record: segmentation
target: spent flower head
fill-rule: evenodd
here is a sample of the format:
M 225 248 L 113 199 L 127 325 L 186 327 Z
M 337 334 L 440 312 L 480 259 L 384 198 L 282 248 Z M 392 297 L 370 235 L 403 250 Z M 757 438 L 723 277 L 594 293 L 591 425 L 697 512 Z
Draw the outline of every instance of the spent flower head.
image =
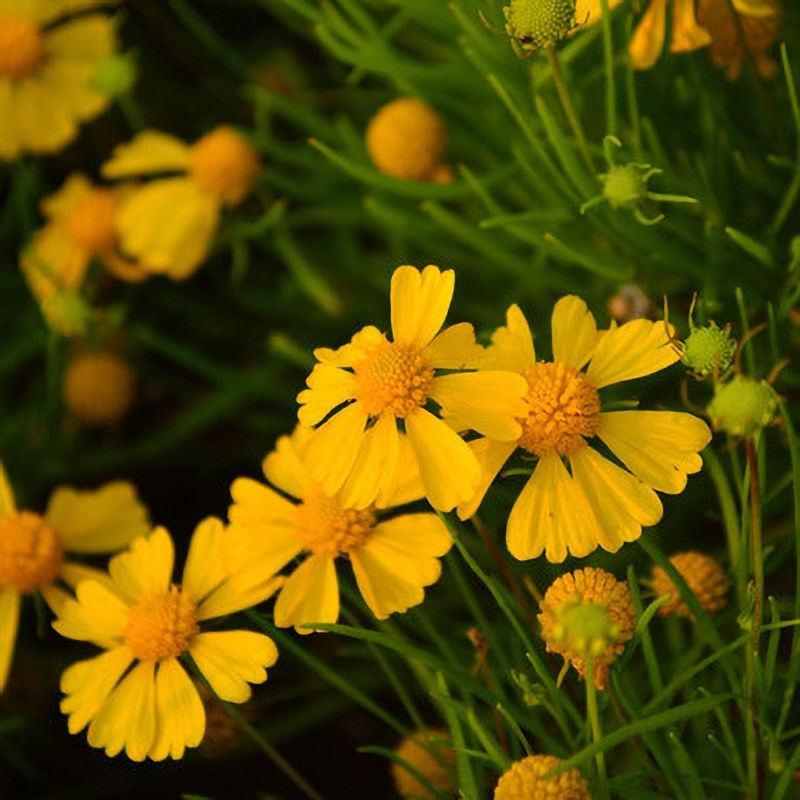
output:
M 727 575 L 720 564 L 712 557 L 696 551 L 685 551 L 671 556 L 669 560 L 683 578 L 706 612 L 713 613 L 725 607 L 729 586 Z M 669 597 L 668 601 L 659 607 L 659 615 L 666 616 L 674 614 L 692 619 L 692 615 L 666 571 L 656 564 L 651 572 L 651 587 L 657 597 Z

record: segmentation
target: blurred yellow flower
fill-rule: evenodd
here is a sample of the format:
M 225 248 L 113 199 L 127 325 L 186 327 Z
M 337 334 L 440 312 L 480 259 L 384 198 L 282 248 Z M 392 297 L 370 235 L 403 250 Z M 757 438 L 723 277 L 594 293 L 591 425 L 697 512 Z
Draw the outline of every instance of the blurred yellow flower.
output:
M 518 447 L 538 459 L 534 471 L 514 504 L 507 525 L 507 549 L 519 560 L 532 559 L 545 552 L 548 561 L 562 562 L 568 553 L 581 558 L 600 546 L 612 552 L 641 535 L 642 525 L 653 525 L 661 519 L 662 506 L 654 490 L 674 494 L 684 491 L 688 474 L 699 472 L 703 463 L 698 453 L 710 442 L 711 434 L 705 422 L 684 412 L 634 410 L 603 412 L 599 391 L 608 386 L 652 374 L 674 363 L 678 358 L 664 323 L 639 318 L 600 334 L 585 303 L 573 295 L 558 300 L 552 314 L 553 362 L 537 362 L 529 325 L 516 304 L 507 309 L 507 326 L 497 330 L 484 358 L 484 367 L 516 371 L 527 380 L 526 410 L 519 418 L 522 433 L 514 440 L 500 440 L 490 435 L 468 443 L 482 466 L 482 480 L 477 493 L 457 510 L 463 520 L 473 515 L 503 465 Z M 628 469 L 621 468 L 588 445 L 596 435 Z
M 66 487 L 57 488 L 50 499 L 44 515 L 17 508 L 13 492 L 4 469 L 0 463 L 0 692 L 5 685 L 10 668 L 18 626 L 22 595 L 39 592 L 56 613 L 70 597 L 59 583 L 74 587 L 84 579 L 98 574 L 96 570 L 67 559 L 66 553 L 85 554 L 108 553 L 119 549 L 149 529 L 147 511 L 137 498 L 134 487 L 126 482 L 109 483 L 94 491 L 79 491 Z
M 577 769 L 570 769 L 553 777 L 544 777 L 551 771 L 561 764 L 562 760 L 551 755 L 534 754 L 514 763 L 501 777 L 494 791 L 493 800 L 591 800 L 588 786 Z
M 189 278 L 205 259 L 217 229 L 221 208 L 237 206 L 246 198 L 261 167 L 258 155 L 244 137 L 228 126 L 218 126 L 190 146 L 168 134 L 150 130 L 140 133 L 129 143 L 118 146 L 102 169 L 103 175 L 110 179 L 131 178 L 173 173 L 171 177 L 159 177 L 131 191 L 122 204 L 116 220 L 122 252 L 149 273 L 169 275 L 174 281 Z
M 453 797 L 457 793 L 454 777 L 455 755 L 449 735 L 441 730 L 429 729 L 415 732 L 403 740 L 395 749 L 395 754 L 402 762 L 392 762 L 391 771 L 395 787 L 402 800 L 436 800 L 437 796 Z M 441 795 L 433 795 L 414 773 L 421 777 Z M 405 765 L 411 768 L 413 774 Z
M 299 426 L 291 437 L 284 435 L 264 461 L 263 472 L 271 484 L 300 503 L 294 504 L 263 483 L 239 477 L 230 488 L 234 502 L 228 514 L 231 526 L 230 565 L 236 572 L 235 586 L 244 590 L 271 577 L 301 553 L 308 555 L 283 586 L 275 604 L 274 621 L 280 627 L 294 626 L 299 633 L 311 632 L 302 625 L 313 622 L 336 623 L 339 613 L 339 591 L 335 563 L 337 558 L 349 559 L 362 597 L 379 620 L 423 602 L 425 587 L 437 582 L 441 571 L 439 559 L 451 548 L 452 541 L 442 521 L 433 513 L 409 513 L 381 520 L 378 513 L 419 499 L 423 493 L 415 461 L 406 437 L 397 437 L 398 459 L 391 490 L 382 494 L 376 505 L 357 509 L 344 503 L 341 493 L 329 493 L 312 477 L 309 450 L 310 431 Z
M 91 0 L 1 0 L 0 5 L 0 149 L 0 159 L 15 159 L 23 152 L 46 153 L 55 152 L 66 145 L 76 136 L 79 124 L 95 117 L 107 107 L 109 99 L 93 87 L 92 78 L 99 63 L 115 52 L 117 46 L 113 19 L 106 14 L 90 13 L 97 6 L 110 4 Z
M 393 491 L 400 452 L 397 422 L 402 421 L 418 462 L 425 494 L 435 509 L 447 511 L 471 498 L 478 486 L 481 472 L 473 452 L 451 427 L 424 408 L 430 399 L 464 423 L 464 429 L 473 429 L 500 441 L 517 441 L 522 429 L 514 418 L 524 415 L 525 380 L 508 370 L 461 371 L 474 368 L 481 357 L 471 324 L 460 323 L 441 330 L 451 303 L 455 272 L 428 265 L 422 272 L 411 266 L 400 266 L 394 273 L 391 284 L 391 314 L 393 341 L 375 327 L 365 327 L 339 350 L 319 348 L 314 352 L 318 362 L 307 380 L 308 389 L 298 395 L 300 423 L 310 427 L 323 422 L 309 445 L 309 462 L 313 474 L 329 495 L 341 491 L 344 504 L 361 509 Z M 452 371 L 443 376 L 435 375 L 439 368 Z
M 547 651 L 558 653 L 583 676 L 587 676 L 587 663 L 591 669 L 596 687 L 601 690 L 605 687 L 611 663 L 624 650 L 624 644 L 633 637 L 636 621 L 636 614 L 629 586 L 604 570 L 586 567 L 561 576 L 550 585 L 540 605 L 539 623 Z
M 683 578 L 705 611 L 712 614 L 726 606 L 729 583 L 726 575 L 720 564 L 712 557 L 696 551 L 686 551 L 671 556 L 670 561 Z M 666 572 L 660 566 L 654 566 L 651 575 L 651 585 L 656 597 L 670 596 L 669 600 L 659 608 L 659 612 L 663 617 L 673 614 L 691 619 L 692 615 Z
M 113 425 L 121 421 L 129 411 L 134 400 L 136 379 L 131 365 L 120 355 L 110 350 L 88 350 L 71 358 L 64 375 L 63 390 L 65 403 L 69 411 L 83 424 L 98 426 Z
M 219 698 L 239 704 L 250 698 L 250 685 L 264 682 L 279 653 L 270 637 L 245 630 L 201 631 L 201 623 L 242 610 L 268 597 L 280 583 L 272 580 L 243 593 L 234 590 L 225 567 L 225 529 L 220 520 L 209 518 L 198 524 L 191 541 L 181 584 L 173 584 L 174 548 L 170 535 L 163 527 L 135 540 L 127 551 L 110 560 L 108 576 L 83 581 L 76 589 L 76 599 L 65 602 L 52 626 L 65 637 L 93 643 L 106 652 L 70 666 L 62 675 L 61 688 L 65 695 L 60 708 L 68 717 L 69 732 L 77 734 L 88 725 L 88 743 L 114 757 L 124 749 L 131 760 L 182 758 L 186 748 L 198 746 L 204 734 L 205 714 L 199 693 L 178 659 L 188 653 Z

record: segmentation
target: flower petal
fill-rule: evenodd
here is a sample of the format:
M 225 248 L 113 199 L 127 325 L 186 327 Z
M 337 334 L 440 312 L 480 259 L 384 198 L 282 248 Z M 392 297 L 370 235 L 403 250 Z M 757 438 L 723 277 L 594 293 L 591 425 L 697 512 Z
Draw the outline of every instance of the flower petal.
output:
M 337 367 L 352 367 L 367 356 L 371 350 L 387 342 L 385 335 L 374 326 L 366 326 L 353 335 L 350 342 L 337 349 L 323 348 L 315 348 L 314 355 L 318 361 Z
M 111 157 L 102 167 L 103 176 L 112 179 L 175 171 L 182 171 L 189 167 L 190 147 L 176 137 L 154 130 L 147 130 L 140 133 L 129 142 L 117 146 Z
M 306 623 L 318 622 L 336 623 L 339 613 L 339 591 L 333 556 L 322 554 L 316 554 L 308 557 L 290 576 L 277 599 L 274 610 L 275 624 L 280 627 L 294 626 L 297 633 L 308 634 L 313 630 L 302 626 Z
M 469 442 L 468 445 L 475 455 L 481 468 L 481 481 L 476 491 L 470 501 L 459 505 L 457 510 L 459 518 L 463 520 L 471 518 L 477 511 L 486 493 L 503 466 L 517 448 L 517 442 L 501 442 L 486 438 L 481 438 Z
M 521 374 L 534 363 L 536 359 L 533 338 L 526 318 L 518 306 L 514 304 L 509 307 L 506 313 L 507 326 L 497 328 L 492 337 L 492 344 L 487 348 L 482 366 L 486 369 L 510 370 Z
M 395 341 L 413 345 L 421 349 L 427 347 L 444 323 L 453 295 L 455 275 L 453 270 L 440 271 L 438 267 L 430 265 L 421 271 L 411 266 L 399 266 L 393 274 L 391 284 L 391 315 L 393 336 Z
M 639 23 L 630 42 L 630 56 L 635 69 L 643 70 L 650 69 L 657 61 L 663 50 L 666 31 L 666 0 L 651 0 L 649 7 Z
M 15 511 L 16 507 L 14 493 L 5 468 L 1 460 L 0 463 L 0 518 Z
M 199 523 L 196 527 L 192 536 L 181 582 L 182 588 L 195 603 L 199 603 L 226 578 L 225 562 L 223 556 L 223 540 L 225 529 L 222 521 L 214 517 L 209 517 Z
M 580 369 L 587 363 L 598 340 L 598 335 L 595 319 L 583 300 L 571 295 L 560 299 L 554 306 L 551 324 L 554 361 L 568 364 L 576 369 Z
M 168 757 L 176 760 L 182 758 L 187 747 L 196 747 L 202 740 L 205 729 L 205 710 L 197 689 L 176 658 L 172 658 L 159 663 L 155 684 L 156 728 L 155 738 L 148 754 L 153 761 L 161 761 Z
M 278 439 L 275 448 L 264 460 L 262 466 L 264 474 L 268 481 L 284 492 L 296 498 L 302 499 L 313 491 L 313 481 L 303 458 L 302 452 L 313 431 L 298 425 L 291 436 L 283 436 Z
M 695 15 L 695 0 L 673 0 L 673 13 L 672 36 L 670 48 L 670 52 L 689 52 L 705 46 L 711 43 L 711 37 L 706 29 L 699 25 Z
M 267 679 L 266 669 L 274 664 L 278 657 L 278 651 L 272 640 L 265 635 L 250 631 L 223 631 L 219 632 L 202 633 L 195 637 L 190 650 L 190 654 L 218 697 L 228 702 L 239 703 L 247 701 L 251 695 L 250 684 L 260 684 Z
M 424 350 L 424 354 L 432 367 L 439 369 L 464 369 L 477 367 L 481 362 L 483 355 L 483 349 L 476 343 L 473 325 L 469 323 L 458 323 L 447 328 L 440 332 Z
M 67 638 L 84 641 L 89 641 L 107 649 L 117 646 L 123 639 L 125 626 L 127 622 L 129 607 L 120 598 L 101 583 L 91 580 L 81 582 L 76 591 L 76 599 L 65 603 L 58 617 L 52 624 L 54 629 Z
M 241 588 L 233 579 L 226 580 L 215 589 L 198 607 L 197 616 L 200 621 L 222 617 L 249 608 L 256 606 L 268 599 L 284 585 L 286 579 L 261 570 L 257 576 L 247 575 L 243 577 Z M 253 572 L 258 568 L 254 566 Z
M 132 542 L 128 551 L 112 558 L 109 564 L 109 572 L 115 587 L 125 599 L 134 602 L 139 599 L 142 595 L 167 590 L 172 580 L 174 557 L 174 547 L 170 534 L 162 527 L 158 527 L 148 537 L 140 537 Z
M 399 434 L 399 453 L 397 467 L 392 482 L 384 485 L 385 491 L 380 493 L 376 500 L 376 507 L 381 508 L 390 508 L 406 504 L 421 499 L 425 494 L 418 463 L 414 450 L 406 434 Z
M 0 592 L 0 694 L 4 689 L 10 670 L 18 628 L 21 597 L 18 591 L 8 588 L 2 588 Z
M 352 373 L 328 364 L 318 363 L 307 378 L 306 383 L 309 388 L 300 392 L 296 398 L 301 407 L 298 412 L 298 417 L 302 425 L 310 427 L 320 423 L 333 409 L 354 398 L 356 389 L 355 378 Z

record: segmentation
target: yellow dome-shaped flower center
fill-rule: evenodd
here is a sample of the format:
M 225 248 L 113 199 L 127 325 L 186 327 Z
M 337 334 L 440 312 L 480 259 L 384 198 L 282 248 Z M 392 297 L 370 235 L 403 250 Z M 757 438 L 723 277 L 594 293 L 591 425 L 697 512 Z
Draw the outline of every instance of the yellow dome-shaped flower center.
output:
M 0 76 L 15 79 L 23 78 L 33 73 L 39 65 L 44 55 L 44 41 L 41 29 L 37 24 L 30 20 L 22 17 L 8 17 L 0 21 Z
M 298 532 L 306 549 L 316 554 L 324 554 L 335 556 L 346 553 L 364 543 L 370 534 L 376 522 L 376 515 L 371 507 L 362 510 L 343 508 L 336 499 L 322 495 L 317 495 L 306 499 L 303 503 L 296 507 L 298 527 Z
M 79 247 L 91 255 L 96 255 L 113 248 L 117 240 L 114 219 L 118 203 L 112 192 L 100 188 L 90 190 L 77 199 L 66 216 L 65 223 L 67 233 Z
M 525 399 L 529 408 L 527 417 L 519 420 L 523 430 L 519 442 L 520 446 L 540 457 L 551 454 L 568 455 L 583 446 L 586 438 L 593 436 L 599 423 L 600 401 L 597 390 L 589 383 L 584 374 L 572 367 L 562 363 L 537 363 L 526 369 L 525 376 L 529 387 Z
M 196 604 L 176 585 L 172 585 L 169 590 L 144 596 L 130 610 L 124 632 L 126 643 L 136 658 L 142 661 L 153 661 L 177 657 L 188 649 L 194 636 L 199 632 Z
M 385 342 L 373 350 L 369 355 L 354 367 L 357 387 L 356 396 L 370 416 L 377 416 L 386 412 L 402 418 L 426 403 L 433 376 L 433 369 L 427 360 L 417 348 L 406 344 Z
M 514 763 L 501 777 L 494 791 L 494 800 L 591 800 L 588 786 L 577 769 L 570 769 L 553 777 L 544 777 L 552 770 L 562 763 L 561 759 L 548 755 L 534 754 Z
M 22 592 L 31 592 L 52 583 L 59 574 L 63 560 L 63 549 L 57 534 L 44 518 L 37 514 L 27 511 L 15 511 L 0 518 L 0 587 L 15 589 Z
M 193 144 L 190 155 L 189 174 L 202 188 L 214 195 L 225 205 L 235 205 L 241 202 L 250 190 L 254 178 L 260 169 L 261 165 L 257 154 L 246 140 L 229 126 L 219 126 Z

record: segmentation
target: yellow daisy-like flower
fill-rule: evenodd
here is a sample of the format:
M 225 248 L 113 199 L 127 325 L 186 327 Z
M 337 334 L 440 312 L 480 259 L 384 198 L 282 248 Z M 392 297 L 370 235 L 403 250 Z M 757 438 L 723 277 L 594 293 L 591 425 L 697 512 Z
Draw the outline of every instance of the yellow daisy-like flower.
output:
M 489 436 L 469 443 L 482 465 L 481 486 L 471 500 L 458 508 L 463 520 L 473 515 L 498 472 L 517 448 L 538 459 L 534 471 L 514 504 L 507 525 L 507 547 L 520 561 L 537 557 L 544 551 L 549 562 L 562 562 L 568 553 L 581 558 L 600 546 L 611 553 L 640 536 L 642 526 L 656 524 L 662 516 L 662 505 L 654 490 L 674 494 L 684 491 L 688 474 L 699 472 L 703 462 L 698 454 L 710 440 L 711 433 L 704 421 L 684 412 L 634 410 L 603 412 L 599 391 L 608 386 L 652 374 L 674 363 L 678 358 L 664 323 L 638 319 L 600 333 L 584 301 L 570 295 L 556 302 L 552 317 L 553 362 L 537 362 L 529 325 L 517 305 L 507 311 L 507 326 L 499 329 L 485 355 L 485 366 L 513 370 L 525 377 L 528 386 L 525 414 L 520 416 L 521 435 L 515 440 L 502 440 Z M 628 468 L 624 470 L 589 445 L 595 436 Z
M 131 540 L 147 531 L 149 527 L 147 511 L 137 498 L 134 488 L 127 482 L 109 483 L 94 491 L 77 491 L 68 487 L 60 487 L 52 494 L 44 515 L 17 508 L 13 492 L 4 469 L 0 463 L 0 692 L 4 688 L 10 669 L 18 626 L 22 596 L 39 591 L 53 610 L 57 612 L 70 597 L 59 583 L 74 587 L 88 577 L 96 575 L 97 571 L 67 558 L 67 554 L 88 555 L 113 552 L 127 545 Z
M 113 20 L 107 14 L 85 13 L 102 4 L 97 0 L 0 0 L 0 147 L 0 159 L 16 159 L 22 152 L 47 153 L 58 151 L 76 136 L 79 124 L 98 116 L 108 105 L 110 99 L 92 87 L 92 78 L 99 64 L 116 51 L 116 40 Z
M 447 511 L 472 497 L 482 476 L 475 455 L 453 429 L 425 408 L 431 399 L 441 407 L 443 416 L 452 415 L 463 422 L 463 426 L 504 442 L 517 441 L 522 429 L 516 418 L 524 415 L 525 380 L 508 370 L 460 371 L 476 367 L 481 357 L 471 324 L 461 323 L 442 329 L 454 291 L 455 272 L 428 265 L 422 272 L 411 266 L 400 266 L 391 280 L 391 318 L 393 341 L 374 326 L 365 327 L 339 350 L 320 348 L 314 352 L 318 362 L 307 380 L 308 389 L 298 395 L 300 423 L 310 427 L 323 422 L 309 447 L 311 471 L 329 495 L 342 490 L 344 505 L 362 509 L 392 493 L 400 454 L 398 422 L 402 421 L 419 465 L 425 494 L 435 509 Z M 452 370 L 447 375 L 436 375 L 438 369 Z
M 714 558 L 696 551 L 687 551 L 670 556 L 670 561 L 684 579 L 706 612 L 713 613 L 726 606 L 729 583 L 723 568 Z M 676 615 L 693 619 L 691 612 L 681 598 L 678 591 L 665 571 L 660 566 L 654 566 L 651 575 L 651 586 L 657 597 L 669 596 L 670 600 L 659 608 L 659 613 L 663 616 Z
M 75 735 L 88 726 L 88 742 L 113 757 L 123 751 L 134 761 L 182 758 L 186 748 L 198 746 L 204 736 L 205 716 L 200 694 L 178 659 L 188 653 L 219 698 L 238 704 L 250 698 L 250 685 L 266 681 L 266 668 L 274 664 L 279 653 L 271 639 L 263 634 L 244 630 L 201 631 L 201 623 L 247 608 L 272 594 L 281 581 L 272 579 L 241 593 L 234 589 L 225 565 L 226 534 L 222 521 L 210 517 L 198 525 L 192 538 L 180 585 L 172 582 L 175 548 L 168 532 L 162 527 L 134 541 L 128 550 L 110 560 L 108 575 L 99 580 L 85 580 L 76 589 L 76 599 L 65 603 L 52 626 L 65 637 L 97 644 L 105 653 L 72 665 L 62 675 L 61 688 L 65 695 L 60 708 L 68 717 L 68 730 Z
M 337 558 L 349 558 L 363 599 L 379 620 L 423 602 L 425 587 L 437 582 L 441 571 L 439 559 L 451 548 L 451 538 L 441 520 L 433 513 L 410 513 L 379 520 L 379 511 L 406 504 L 422 497 L 422 489 L 406 437 L 398 437 L 399 465 L 395 472 L 393 490 L 374 506 L 358 509 L 343 503 L 342 493 L 329 493 L 311 476 L 309 446 L 310 431 L 299 426 L 293 435 L 282 437 L 263 463 L 263 472 L 271 484 L 300 503 L 294 503 L 264 484 L 248 478 L 238 478 L 231 487 L 234 503 L 228 512 L 231 525 L 231 566 L 237 570 L 237 586 L 245 589 L 270 577 L 303 552 L 308 555 L 287 580 L 277 599 L 273 618 L 279 627 L 293 626 L 302 634 L 310 631 L 302 626 L 310 622 L 336 623 L 339 613 L 339 592 L 335 563 Z
M 191 145 L 167 134 L 151 130 L 140 133 L 130 143 L 119 146 L 102 168 L 103 176 L 114 179 L 142 177 L 165 173 L 175 173 L 169 177 L 159 177 L 133 190 L 122 204 L 116 220 L 122 251 L 149 273 L 169 275 L 174 281 L 188 278 L 205 259 L 218 225 L 221 209 L 238 205 L 245 199 L 261 166 L 257 153 L 242 135 L 229 126 L 218 126 Z
M 433 789 L 448 797 L 453 797 L 456 793 L 454 778 L 455 754 L 448 734 L 442 730 L 431 729 L 416 732 L 402 741 L 395 749 L 395 754 L 404 763 L 392 762 L 391 771 L 394 784 L 397 792 L 403 800 L 436 800 L 436 796 L 410 771 L 408 767 L 428 782 Z
M 552 583 L 541 602 L 538 618 L 547 651 L 560 654 L 584 677 L 587 673 L 587 663 L 591 667 L 597 689 L 603 689 L 607 680 L 611 663 L 624 650 L 624 644 L 633 637 L 636 621 L 636 614 L 629 586 L 602 569 L 587 568 L 563 575 Z
M 550 755 L 534 754 L 514 763 L 500 778 L 493 795 L 494 800 L 591 800 L 588 786 L 577 769 L 570 769 L 554 777 L 544 777 L 552 770 L 561 764 L 563 760 Z

